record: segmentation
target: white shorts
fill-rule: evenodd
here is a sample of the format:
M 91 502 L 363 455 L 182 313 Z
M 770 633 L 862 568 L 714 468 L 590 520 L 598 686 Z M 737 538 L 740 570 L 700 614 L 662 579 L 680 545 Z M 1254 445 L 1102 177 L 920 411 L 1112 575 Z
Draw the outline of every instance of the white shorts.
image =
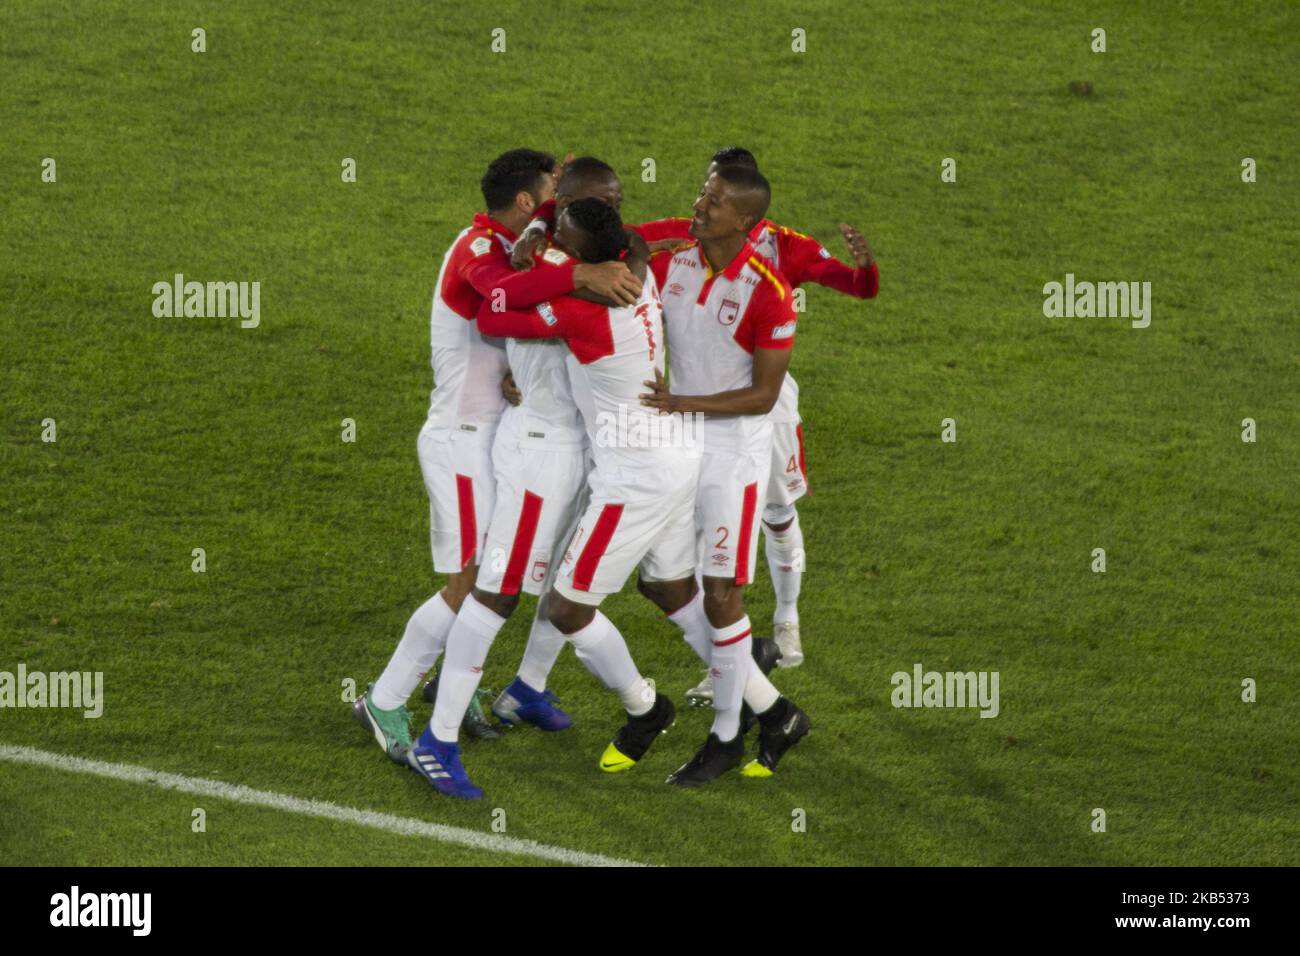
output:
M 765 505 L 780 507 L 792 505 L 808 492 L 801 421 L 772 422 L 773 436 L 770 469 Z
M 496 482 L 496 498 L 476 585 L 480 590 L 500 594 L 542 594 L 554 550 L 562 544 L 561 535 L 571 530 L 586 477 L 586 448 L 582 442 L 541 447 L 535 439 L 521 442 L 514 418 L 508 409 L 497 432 L 493 453 Z
M 431 545 L 435 572 L 456 573 L 478 562 L 493 508 L 495 487 L 491 454 L 497 424 L 454 427 L 426 423 L 419 435 L 417 446 L 420 465 L 430 502 Z
M 659 458 L 655 468 L 597 469 L 589 477 L 589 502 L 565 551 L 554 589 L 569 600 L 596 607 L 606 596 L 619 592 L 633 570 L 639 569 L 641 576 L 650 581 L 679 580 L 693 576 L 697 560 L 694 503 L 700 460 L 696 455 Z
M 700 536 L 701 573 L 705 576 L 733 579 L 738 586 L 752 582 L 757 554 L 757 522 L 767 495 L 767 486 L 772 468 L 771 432 L 764 428 L 743 448 L 707 448 L 703 456 L 696 499 L 696 521 Z

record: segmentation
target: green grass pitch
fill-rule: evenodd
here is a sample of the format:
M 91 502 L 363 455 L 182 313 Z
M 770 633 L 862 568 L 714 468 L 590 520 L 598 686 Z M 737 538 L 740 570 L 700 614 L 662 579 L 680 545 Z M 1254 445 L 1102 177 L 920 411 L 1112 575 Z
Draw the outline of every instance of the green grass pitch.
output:
M 655 864 L 1294 864 L 1300 861 L 1297 475 L 1300 469 L 1295 80 L 1300 68 L 1300 9 L 1291 4 L 697 3 L 536 5 L 307 3 L 15 3 L 0 11 L 0 238 L 0 455 L 0 669 L 103 671 L 106 701 L 97 721 L 70 710 L 0 710 L 0 743 L 131 764 L 489 832 L 498 807 L 512 837 Z M 662 781 L 704 739 L 709 713 L 687 710 L 636 771 L 610 779 L 595 767 L 620 712 L 567 650 L 552 681 L 576 722 L 567 734 L 518 733 L 465 750 L 485 802 L 451 802 L 387 762 L 353 722 L 341 686 L 377 676 L 412 610 L 435 589 L 415 441 L 427 407 L 429 293 L 443 251 L 481 203 L 476 182 L 490 158 L 516 144 L 599 155 L 621 172 L 630 222 L 685 212 L 714 149 L 735 142 L 753 149 L 774 185 L 773 217 L 844 251 L 836 223 L 859 225 L 881 262 L 880 298 L 864 303 L 812 286 L 794 354 L 814 493 L 799 506 L 809 552 L 801 608 L 807 664 L 776 679 L 814 718 L 814 730 L 768 782 L 728 776 L 703 792 L 677 792 Z M 209 800 L 206 833 L 191 832 L 191 796 L 0 761 L 0 862 L 24 864 L 523 863 L 529 860 Z M 642 667 L 678 700 L 700 671 L 675 630 L 630 588 L 607 604 Z M 151 286 L 179 272 L 200 280 L 261 281 L 261 320 L 153 318 Z M 1000 673 L 1001 713 L 891 707 L 892 673 L 925 668 Z M 1066 276 L 1152 283 L 1151 326 L 1116 318 L 1045 318 L 1042 287 Z M 484 683 L 502 687 L 522 653 L 531 598 L 497 639 Z M 765 572 L 748 601 L 765 634 L 773 601 Z M 340 441 L 341 419 L 356 420 L 357 442 Z M 356 159 L 357 182 L 341 181 L 342 159 Z M 193 28 L 206 29 L 206 53 L 191 52 Z M 1092 549 L 1106 549 L 1106 573 L 1092 573 Z M 939 440 L 943 419 L 955 419 L 957 442 Z M 1242 159 L 1256 160 L 1257 182 L 1242 182 Z

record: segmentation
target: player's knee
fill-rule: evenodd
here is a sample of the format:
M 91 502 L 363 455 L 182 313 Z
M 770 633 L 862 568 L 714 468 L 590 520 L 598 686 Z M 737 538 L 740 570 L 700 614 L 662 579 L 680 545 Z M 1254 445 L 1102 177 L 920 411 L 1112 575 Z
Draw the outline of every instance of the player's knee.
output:
M 453 612 L 458 612 L 465 598 L 473 589 L 473 584 L 477 574 L 477 568 L 472 566 L 464 571 L 450 574 L 444 587 L 441 592 L 444 601 Z
M 791 505 L 775 505 L 769 504 L 764 507 L 763 522 L 768 528 L 775 532 L 785 531 L 793 522 L 797 514 L 795 507 Z
M 686 605 L 694 596 L 695 582 L 693 577 L 677 581 L 647 581 L 638 574 L 637 587 L 641 594 L 657 606 L 666 614 L 670 614 Z
M 479 603 L 503 618 L 509 618 L 519 603 L 519 594 L 498 594 L 474 588 L 473 595 Z
M 710 622 L 715 627 L 720 627 L 733 622 L 743 614 L 742 589 L 729 579 L 705 578 L 704 610 Z
M 591 622 L 595 614 L 595 608 L 573 602 L 558 594 L 552 594 L 548 604 L 548 614 L 550 622 L 563 634 L 570 635 L 581 629 Z

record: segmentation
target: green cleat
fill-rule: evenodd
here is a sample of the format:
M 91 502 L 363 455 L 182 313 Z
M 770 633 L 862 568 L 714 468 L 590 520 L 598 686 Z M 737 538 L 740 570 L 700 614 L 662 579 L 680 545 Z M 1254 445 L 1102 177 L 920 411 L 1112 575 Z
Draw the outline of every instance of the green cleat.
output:
M 483 701 L 487 700 L 490 706 L 491 698 L 495 696 L 492 689 L 480 687 L 475 691 L 462 721 L 461 728 L 470 738 L 478 740 L 496 740 L 503 736 L 503 731 L 486 713 Z M 438 679 L 440 675 L 435 675 L 423 688 L 422 696 L 431 705 L 436 702 Z
M 370 701 L 375 683 L 371 682 L 363 696 L 355 701 L 352 706 L 354 715 L 358 721 L 372 736 L 390 759 L 403 766 L 407 765 L 406 755 L 412 745 L 409 711 L 404 704 L 395 709 L 384 710 L 377 707 Z

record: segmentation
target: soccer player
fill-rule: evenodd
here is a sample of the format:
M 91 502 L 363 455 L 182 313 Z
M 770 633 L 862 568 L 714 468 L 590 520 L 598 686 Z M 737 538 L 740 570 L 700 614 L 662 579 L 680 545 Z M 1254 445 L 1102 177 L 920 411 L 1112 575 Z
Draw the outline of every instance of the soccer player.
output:
M 670 352 L 671 393 L 657 373 L 641 401 L 659 411 L 704 414 L 704 447 L 696 503 L 696 525 L 703 538 L 703 590 L 684 606 L 644 574 L 638 586 L 682 628 L 689 643 L 709 661 L 714 687 L 714 723 L 704 744 L 692 759 L 669 778 L 671 783 L 699 787 L 739 764 L 743 755 L 742 704 L 751 707 L 760 725 L 758 756 L 743 770 L 746 776 L 770 776 L 784 753 L 807 733 L 811 725 L 805 713 L 777 691 L 751 658 L 752 629 L 743 604 L 743 588 L 751 582 L 757 547 L 755 520 L 770 472 L 772 427 L 768 418 L 786 377 L 796 326 L 790 284 L 751 246 L 747 235 L 763 218 L 770 202 L 770 184 L 755 168 L 734 165 L 715 168 L 695 205 L 689 231 L 698 242 L 684 251 L 661 255 L 652 262 L 653 275 L 661 287 Z
M 592 446 L 594 469 L 589 478 L 590 501 L 567 548 L 547 604 L 550 622 L 573 643 L 580 658 L 600 681 L 620 695 L 629 718 L 602 760 L 631 767 L 674 720 L 675 708 L 638 673 L 620 632 L 597 608 L 606 595 L 617 592 L 634 566 L 653 579 L 693 587 L 695 552 L 692 505 L 699 458 L 698 450 L 670 445 L 645 447 L 605 440 L 605 431 L 610 421 L 652 423 L 656 417 L 639 406 L 639 383 L 663 365 L 661 313 L 655 284 L 647 277 L 636 305 L 613 308 L 566 296 L 528 311 L 494 311 L 487 302 L 480 307 L 478 323 L 484 333 L 523 339 L 562 339 L 574 359 L 574 389 Z M 472 636 L 457 625 L 449 642 L 447 670 L 439 687 L 433 720 L 410 752 L 410 763 L 440 792 L 463 797 L 481 796 L 461 765 L 454 740 L 459 713 L 473 694 L 487 650 L 504 620 L 483 608 Z M 616 211 L 597 198 L 574 200 L 560 217 L 556 245 L 588 264 L 615 260 L 627 250 L 628 240 Z M 648 252 L 632 257 L 635 271 L 645 269 Z M 479 606 L 480 592 L 466 599 L 466 609 Z
M 781 653 L 777 663 L 784 667 L 797 667 L 804 661 L 797 604 L 806 550 L 794 503 L 807 492 L 802 426 L 798 410 L 798 384 L 787 373 L 778 400 L 769 417 L 773 424 L 772 464 L 763 516 L 765 552 L 775 593 L 774 636 Z M 838 261 L 817 240 L 763 218 L 750 232 L 749 239 L 757 252 L 773 263 L 794 288 L 810 281 L 861 298 L 874 298 L 879 288 L 878 270 L 868 243 L 858 230 L 846 223 L 839 226 L 855 262 L 854 268 Z M 690 218 L 669 218 L 632 226 L 653 248 L 676 247 L 677 240 L 690 241 Z M 733 146 L 720 149 L 712 157 L 705 179 L 721 165 L 738 165 L 759 169 L 754 155 L 744 147 Z M 544 228 L 536 221 L 521 235 L 513 264 L 522 268 L 522 258 L 544 240 Z M 707 669 L 702 682 L 687 691 L 688 702 L 705 705 L 713 699 L 712 679 Z M 543 204 L 536 215 L 545 221 L 551 204 Z M 616 194 L 621 201 L 621 187 Z
M 444 257 L 435 287 L 431 316 L 431 359 L 435 381 L 428 415 L 416 445 L 430 504 L 431 542 L 435 571 L 449 575 L 445 586 L 416 610 L 382 675 L 354 705 L 354 715 L 393 761 L 405 765 L 411 739 L 407 697 L 440 656 L 456 616 L 475 580 L 495 493 L 490 452 L 504 404 L 499 385 L 508 362 L 502 341 L 482 336 L 474 319 L 484 298 L 495 293 L 512 305 L 523 306 L 582 287 L 621 301 L 636 298 L 642 283 L 621 263 L 575 264 L 531 275 L 516 273 L 509 264 L 510 244 L 539 206 L 553 195 L 557 165 L 550 154 L 518 148 L 500 155 L 489 166 L 480 183 L 488 213 L 475 215 L 473 223 L 460 233 Z
M 802 425 L 798 409 L 798 384 L 788 373 L 777 402 L 769 417 L 773 424 L 772 462 L 762 524 L 765 540 L 765 551 L 775 595 L 774 637 L 781 652 L 779 667 L 797 667 L 804 661 L 797 604 L 800 591 L 805 549 L 795 504 L 807 491 Z M 856 265 L 852 268 L 834 258 L 817 240 L 764 218 L 750 231 L 749 240 L 757 252 L 774 264 L 794 288 L 811 281 L 862 299 L 876 296 L 879 285 L 878 269 L 868 243 L 858 230 L 847 224 L 839 225 Z M 662 243 L 688 236 L 690 219 L 672 218 L 644 224 L 638 229 L 645 239 Z M 733 146 L 718 150 L 712 158 L 706 177 L 724 163 L 759 169 L 752 153 L 743 147 Z M 712 679 L 707 670 L 701 682 L 687 691 L 688 702 L 706 705 L 713 697 Z

